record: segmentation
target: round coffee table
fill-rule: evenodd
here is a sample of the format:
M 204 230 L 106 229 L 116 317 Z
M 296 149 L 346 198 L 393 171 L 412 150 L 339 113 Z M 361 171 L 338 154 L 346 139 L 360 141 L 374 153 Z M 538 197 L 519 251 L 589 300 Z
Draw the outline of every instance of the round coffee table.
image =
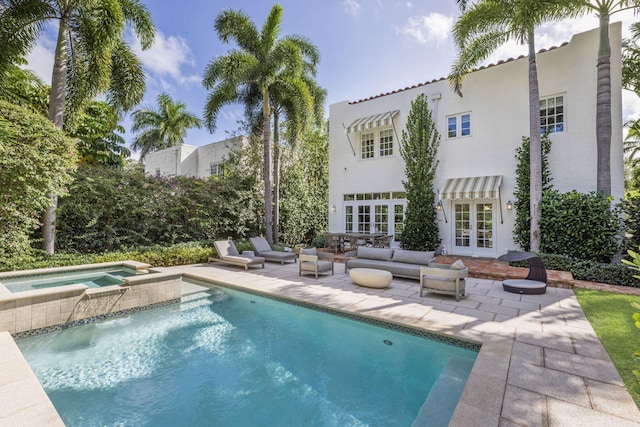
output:
M 354 268 L 349 271 L 349 276 L 354 283 L 361 286 L 372 288 L 385 288 L 389 286 L 393 278 L 392 274 L 388 271 L 368 268 Z

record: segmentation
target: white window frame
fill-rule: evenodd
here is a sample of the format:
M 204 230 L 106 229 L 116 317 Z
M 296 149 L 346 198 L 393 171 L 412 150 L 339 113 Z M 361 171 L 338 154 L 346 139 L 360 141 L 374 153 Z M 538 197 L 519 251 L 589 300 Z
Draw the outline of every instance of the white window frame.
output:
M 384 128 L 376 128 L 360 132 L 360 160 L 369 160 L 379 158 L 385 158 L 394 156 L 395 141 L 393 127 L 386 127 Z
M 455 139 L 464 138 L 472 136 L 472 113 L 470 112 L 457 113 L 459 114 L 450 115 L 446 117 L 446 131 L 447 139 Z M 453 121 L 453 133 L 452 130 L 451 121 Z M 467 124 L 467 125 L 463 127 L 463 124 Z
M 360 152 L 362 160 L 366 160 L 371 159 L 375 157 L 375 132 L 362 132 L 360 139 Z
M 224 174 L 224 162 L 211 162 L 209 166 L 209 175 L 212 176 L 223 176 Z
M 378 152 L 380 157 L 388 157 L 393 155 L 394 148 L 393 129 L 389 128 L 390 129 L 380 129 L 378 133 L 379 148 Z
M 558 94 L 541 98 L 540 99 L 540 128 L 542 135 L 549 129 L 549 133 L 562 133 L 566 132 L 566 99 L 565 94 Z M 558 113 L 558 100 L 561 100 L 560 111 Z M 553 99 L 553 105 L 549 106 L 549 101 Z M 549 125 L 549 119 L 552 119 L 552 123 Z M 561 121 L 557 121 L 560 116 Z M 548 110 L 552 110 L 551 114 Z

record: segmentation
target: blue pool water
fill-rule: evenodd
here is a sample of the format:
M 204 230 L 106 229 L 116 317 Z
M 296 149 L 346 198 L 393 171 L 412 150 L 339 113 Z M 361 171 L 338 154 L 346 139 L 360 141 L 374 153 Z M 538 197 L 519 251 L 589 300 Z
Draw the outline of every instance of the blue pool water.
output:
M 48 288 L 81 283 L 90 288 L 94 288 L 113 285 L 120 285 L 125 283 L 123 278 L 134 276 L 138 273 L 133 269 L 122 268 L 116 269 L 111 268 L 104 270 L 81 270 L 74 272 L 27 276 L 2 279 L 2 283 L 11 293 L 33 290 Z
M 475 351 L 249 294 L 221 288 L 201 288 L 192 286 L 193 292 L 184 296 L 180 303 L 18 340 L 18 344 L 66 424 L 72 426 L 409 426 L 415 425 L 447 425 L 477 355 Z

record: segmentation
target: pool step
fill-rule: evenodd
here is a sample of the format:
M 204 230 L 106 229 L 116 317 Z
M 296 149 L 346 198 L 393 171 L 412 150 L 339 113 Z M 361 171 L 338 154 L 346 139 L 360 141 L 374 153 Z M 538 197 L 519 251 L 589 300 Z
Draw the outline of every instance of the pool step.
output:
M 447 426 L 460 397 L 470 371 L 472 367 L 472 363 L 456 359 L 451 359 L 432 387 L 425 401 L 412 425 L 414 427 L 420 427 L 427 426 L 431 427 L 442 426 Z
M 198 303 L 200 302 L 207 304 L 211 302 L 222 301 L 228 298 L 228 295 L 214 289 L 209 289 L 205 290 L 198 290 L 194 292 L 187 293 L 183 293 L 181 299 L 181 304 L 186 310 L 192 306 L 202 305 Z

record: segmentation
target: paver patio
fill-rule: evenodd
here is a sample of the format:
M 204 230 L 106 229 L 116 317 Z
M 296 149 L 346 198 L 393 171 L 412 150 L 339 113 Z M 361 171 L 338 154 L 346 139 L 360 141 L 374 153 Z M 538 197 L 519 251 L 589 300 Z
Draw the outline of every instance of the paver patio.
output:
M 640 413 L 571 290 L 550 287 L 545 295 L 521 295 L 504 292 L 500 282 L 485 279 L 469 278 L 466 287 L 467 296 L 458 302 L 452 297 L 429 294 L 419 297 L 418 281 L 394 279 L 388 289 L 363 288 L 353 284 L 341 265 L 337 263 L 335 276 L 325 275 L 315 279 L 311 276 L 298 276 L 297 264 L 284 265 L 267 263 L 266 268 L 247 270 L 231 266 L 206 264 L 158 269 L 184 273 L 185 277 L 206 280 L 318 305 L 426 330 L 480 343 L 482 347 L 451 421 L 451 426 L 640 426 Z M 0 424 L 30 419 L 33 426 L 59 425 L 60 421 L 48 400 L 32 399 L 34 405 L 26 408 L 25 393 L 12 393 L 6 375 L 22 358 L 7 333 L 0 337 L 0 349 L 7 350 L 5 357 L 0 357 Z M 25 381 L 36 396 L 42 396 L 41 388 L 31 373 Z M 17 414 L 16 407 L 24 407 Z
M 340 264 L 336 265 L 336 275 L 325 275 L 315 279 L 311 276 L 298 276 L 297 265 L 267 264 L 266 269 L 251 269 L 247 272 L 238 268 L 218 265 L 197 265 L 168 268 L 181 271 L 188 277 L 204 279 L 322 306 L 419 328 L 483 344 L 450 425 L 459 426 L 640 426 L 640 413 L 571 290 L 549 287 L 545 295 L 522 295 L 504 292 L 499 281 L 473 278 L 468 279 L 465 298 L 458 302 L 451 297 L 426 294 L 420 298 L 417 280 L 394 279 L 389 288 L 380 290 L 360 287 L 352 283 Z

